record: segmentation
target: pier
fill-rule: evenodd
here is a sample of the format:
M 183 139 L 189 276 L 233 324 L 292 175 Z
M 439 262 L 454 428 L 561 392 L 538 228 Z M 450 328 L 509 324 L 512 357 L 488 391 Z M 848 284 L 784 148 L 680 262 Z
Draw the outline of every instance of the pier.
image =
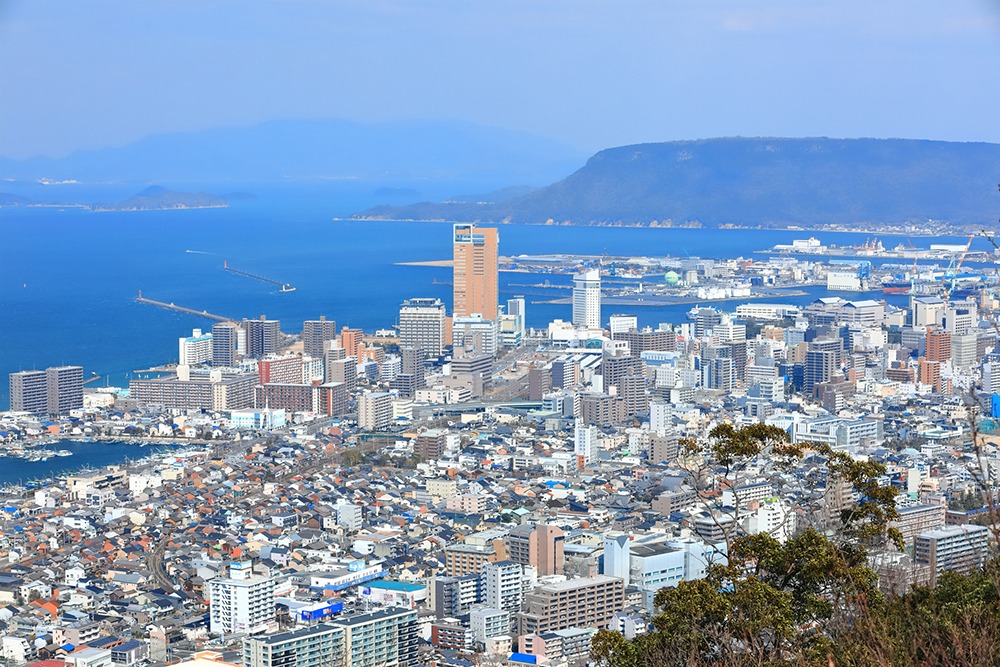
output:
M 238 321 L 231 318 L 209 313 L 206 311 L 199 311 L 179 306 L 172 303 L 167 303 L 153 300 L 143 297 L 140 289 L 139 295 L 136 299 L 136 302 L 155 306 L 169 310 L 201 317 L 222 322 L 231 321 Z
M 227 261 L 224 261 L 224 270 L 246 277 L 273 285 L 279 286 L 281 292 L 291 292 L 296 290 L 296 288 L 287 283 L 283 283 L 229 267 Z

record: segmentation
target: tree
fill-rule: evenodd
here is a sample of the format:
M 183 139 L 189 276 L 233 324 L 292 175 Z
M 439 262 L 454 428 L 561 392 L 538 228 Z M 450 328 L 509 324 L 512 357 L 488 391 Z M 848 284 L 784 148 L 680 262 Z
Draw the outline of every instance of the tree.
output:
M 683 448 L 692 482 L 726 536 L 717 561 L 708 565 L 704 579 L 683 582 L 658 592 L 654 601 L 659 613 L 651 620 L 651 631 L 630 641 L 615 632 L 600 631 L 592 642 L 592 659 L 605 666 L 684 665 L 709 659 L 724 664 L 776 664 L 795 654 L 810 662 L 832 656 L 837 637 L 850 628 L 860 609 L 882 608 L 885 601 L 877 587 L 878 578 L 868 563 L 868 547 L 886 543 L 902 547 L 901 535 L 888 524 L 899 517 L 895 504 L 896 488 L 879 484 L 886 467 L 870 461 L 858 461 L 821 443 L 793 444 L 781 428 L 759 424 L 738 428 L 726 423 L 711 430 L 707 441 L 686 441 Z M 739 485 L 747 476 L 765 471 L 771 477 L 798 471 L 808 458 L 818 472 L 806 475 L 796 492 L 799 510 L 815 511 L 824 494 L 816 490 L 822 480 L 824 488 L 840 480 L 852 486 L 862 500 L 841 510 L 836 518 L 836 529 L 829 536 L 809 525 L 784 541 L 767 532 L 748 534 L 741 530 Z M 735 507 L 727 510 L 707 500 L 709 487 L 729 486 L 735 497 Z M 825 480 L 816 479 L 816 474 L 825 474 Z

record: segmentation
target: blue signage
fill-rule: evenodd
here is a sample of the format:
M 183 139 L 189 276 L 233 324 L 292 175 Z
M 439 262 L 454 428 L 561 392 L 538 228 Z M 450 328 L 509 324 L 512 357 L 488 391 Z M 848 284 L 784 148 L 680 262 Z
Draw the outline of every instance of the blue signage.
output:
M 300 612 L 301 620 L 313 620 L 339 613 L 343 611 L 343 602 L 337 602 L 312 610 L 304 610 Z

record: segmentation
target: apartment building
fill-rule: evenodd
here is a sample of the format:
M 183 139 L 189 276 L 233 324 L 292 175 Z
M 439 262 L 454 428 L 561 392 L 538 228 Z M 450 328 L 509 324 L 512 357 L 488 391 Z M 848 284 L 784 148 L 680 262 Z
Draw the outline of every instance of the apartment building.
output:
M 518 614 L 518 634 L 536 634 L 575 627 L 605 629 L 612 616 L 624 608 L 624 587 L 622 579 L 601 575 L 596 577 L 574 579 L 540 587 L 525 596 L 522 612 Z

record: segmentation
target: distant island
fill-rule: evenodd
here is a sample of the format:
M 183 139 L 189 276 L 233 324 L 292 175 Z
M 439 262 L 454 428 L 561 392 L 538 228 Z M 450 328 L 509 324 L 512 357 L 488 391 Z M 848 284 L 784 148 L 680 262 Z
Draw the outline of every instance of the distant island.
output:
M 116 203 L 100 203 L 88 204 L 80 203 L 40 201 L 16 194 L 0 192 L 0 207 L 20 206 L 29 207 L 81 207 L 94 212 L 117 211 L 140 211 L 209 208 L 229 207 L 229 200 L 256 200 L 256 195 L 244 192 L 236 192 L 223 196 L 214 195 L 206 192 L 197 192 L 193 193 L 173 191 L 163 187 L 153 185 L 132 197 Z
M 379 205 L 355 215 L 354 219 L 377 219 L 508 223 L 549 225 L 735 229 L 760 228 L 816 230 L 884 230 L 890 233 L 932 234 L 994 227 L 998 200 L 996 190 L 1000 177 L 1000 144 L 891 139 L 767 138 L 723 138 L 633 145 L 603 150 L 589 159 L 585 166 L 566 178 L 544 188 L 507 191 L 399 206 Z
M 173 191 L 160 186 L 151 186 L 134 196 L 122 201 L 114 203 L 96 203 L 87 207 L 92 211 L 140 211 L 229 207 L 229 202 L 222 197 L 205 192 L 188 193 Z

